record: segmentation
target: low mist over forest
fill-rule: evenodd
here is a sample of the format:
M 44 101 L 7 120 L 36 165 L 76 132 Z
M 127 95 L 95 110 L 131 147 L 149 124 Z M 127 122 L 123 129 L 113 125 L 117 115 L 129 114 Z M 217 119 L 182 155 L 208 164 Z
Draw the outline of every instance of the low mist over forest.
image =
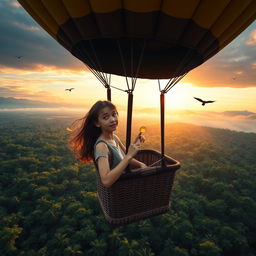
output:
M 50 112 L 21 112 L 0 112 L 0 255 L 7 256 L 63 256 L 67 255 L 112 256 L 197 256 L 256 256 L 256 185 L 256 134 L 178 123 L 166 124 L 166 154 L 180 161 L 182 166 L 177 172 L 172 193 L 171 207 L 168 213 L 124 226 L 114 227 L 107 225 L 97 200 L 95 170 L 92 164 L 80 164 L 68 148 L 68 140 L 70 133 L 65 129 L 71 126 L 76 117 Z M 144 148 L 160 149 L 160 139 L 159 124 L 148 122 Z M 125 143 L 125 125 L 122 121 L 117 133 Z M 136 135 L 141 124 L 140 118 L 134 120 L 132 137 Z

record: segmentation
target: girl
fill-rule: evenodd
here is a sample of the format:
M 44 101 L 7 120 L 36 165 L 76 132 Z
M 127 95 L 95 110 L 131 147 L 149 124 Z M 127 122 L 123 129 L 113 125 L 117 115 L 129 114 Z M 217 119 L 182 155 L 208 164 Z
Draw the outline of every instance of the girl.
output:
M 126 150 L 120 140 L 114 133 L 118 125 L 118 115 L 116 107 L 109 101 L 97 101 L 91 108 L 85 117 L 82 126 L 78 132 L 71 140 L 71 146 L 77 155 L 79 160 L 86 162 L 94 160 L 99 172 L 103 186 L 109 187 L 119 178 L 124 171 L 126 167 L 130 164 L 139 168 L 145 168 L 145 164 L 133 158 L 140 149 L 141 145 L 144 141 L 143 136 L 138 135 L 134 142 L 129 147 L 127 154 L 125 154 Z

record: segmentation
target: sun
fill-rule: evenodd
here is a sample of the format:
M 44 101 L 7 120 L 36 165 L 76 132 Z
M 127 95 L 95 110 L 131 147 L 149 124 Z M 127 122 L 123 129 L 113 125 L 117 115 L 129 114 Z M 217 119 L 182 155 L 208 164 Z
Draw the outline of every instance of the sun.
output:
M 160 92 L 158 82 L 157 80 L 150 80 L 142 79 L 137 82 L 134 92 L 133 102 L 134 108 L 144 109 L 145 110 L 160 109 Z M 169 92 L 165 94 L 165 110 L 172 109 L 186 109 L 191 107 L 191 103 L 193 103 L 193 91 L 194 87 L 193 87 L 192 83 L 182 83 L 180 82 L 173 87 Z M 121 92 L 121 93 L 117 91 L 113 91 L 113 98 L 116 103 L 125 107 L 127 102 L 127 95 Z M 165 85 L 168 81 L 161 81 L 161 89 L 163 89 Z
M 178 83 L 167 93 L 165 99 L 166 97 L 165 103 L 166 101 L 166 109 L 173 109 L 177 110 L 190 109 L 193 104 L 193 99 L 194 87 L 192 83 L 187 83 L 189 82 L 184 83 L 180 82 L 181 83 Z

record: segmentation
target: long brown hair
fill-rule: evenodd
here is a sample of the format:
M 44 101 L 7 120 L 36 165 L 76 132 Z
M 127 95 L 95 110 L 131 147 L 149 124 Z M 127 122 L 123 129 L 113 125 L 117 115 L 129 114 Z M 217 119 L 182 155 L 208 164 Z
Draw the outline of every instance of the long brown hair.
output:
M 109 101 L 97 101 L 91 108 L 84 118 L 77 120 L 78 121 L 82 121 L 82 123 L 73 136 L 71 136 L 70 141 L 70 145 L 72 149 L 75 153 L 77 157 L 77 159 L 86 162 L 93 160 L 94 154 L 94 146 L 96 141 L 100 135 L 101 133 L 101 128 L 97 127 L 96 126 L 95 124 L 98 119 L 99 113 L 103 108 L 108 107 L 112 108 L 116 110 L 116 108 L 114 104 L 113 104 Z

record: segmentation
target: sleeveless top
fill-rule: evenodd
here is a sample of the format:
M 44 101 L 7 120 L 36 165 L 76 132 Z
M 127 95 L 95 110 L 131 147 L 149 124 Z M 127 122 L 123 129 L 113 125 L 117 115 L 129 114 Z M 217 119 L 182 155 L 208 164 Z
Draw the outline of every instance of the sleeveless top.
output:
M 124 153 L 120 147 L 118 142 L 115 136 L 114 137 L 114 141 L 116 142 L 117 146 L 115 146 L 111 144 L 106 141 L 101 139 L 97 139 L 94 146 L 94 160 L 97 166 L 97 160 L 101 157 L 106 157 L 107 159 L 108 155 L 106 154 L 104 154 L 96 152 L 96 145 L 100 142 L 102 142 L 106 144 L 110 152 L 109 162 L 110 166 L 110 169 L 112 169 L 116 167 L 124 157 L 125 154 Z

